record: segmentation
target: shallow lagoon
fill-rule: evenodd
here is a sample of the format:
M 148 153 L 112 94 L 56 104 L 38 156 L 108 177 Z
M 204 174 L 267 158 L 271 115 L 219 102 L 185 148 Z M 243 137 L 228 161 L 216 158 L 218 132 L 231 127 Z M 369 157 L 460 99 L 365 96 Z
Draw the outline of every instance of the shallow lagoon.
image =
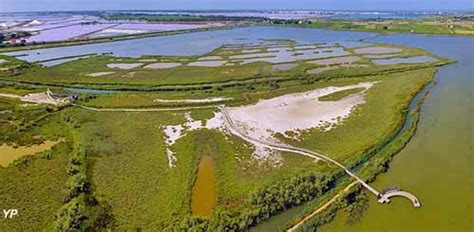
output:
M 31 62 L 52 59 L 69 56 L 75 56 L 89 54 L 99 54 L 112 52 L 114 56 L 133 57 L 139 57 L 143 55 L 201 55 L 214 49 L 224 44 L 232 44 L 253 43 L 257 44 L 272 43 L 272 39 L 281 39 L 294 40 L 300 43 L 337 42 L 348 46 L 361 45 L 356 40 L 363 39 L 373 34 L 370 33 L 346 32 L 312 29 L 273 27 L 249 27 L 233 29 L 190 33 L 169 36 L 153 37 L 131 40 L 94 44 L 64 47 L 42 49 L 4 53 L 11 56 L 26 55 L 18 58 Z

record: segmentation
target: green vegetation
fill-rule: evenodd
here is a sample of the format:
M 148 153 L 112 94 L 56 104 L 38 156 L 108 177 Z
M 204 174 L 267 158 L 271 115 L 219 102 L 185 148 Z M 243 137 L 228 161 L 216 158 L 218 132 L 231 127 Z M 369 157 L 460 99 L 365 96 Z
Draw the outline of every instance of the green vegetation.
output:
M 34 231 L 40 228 L 53 228 L 53 222 L 56 213 L 63 203 L 63 195 L 66 190 L 66 180 L 67 176 L 65 172 L 67 160 L 70 150 L 68 143 L 59 143 L 50 150 L 34 156 L 24 156 L 7 167 L 0 167 L 0 205 L 6 209 L 19 209 L 19 216 L 11 219 L 1 219 L 2 230 L 11 231 L 15 230 Z M 5 100 L 1 98 L 0 115 L 0 144 L 4 143 L 21 145 L 38 144 L 45 140 L 57 141 L 59 137 L 67 137 L 66 128 L 61 122 L 63 117 L 57 113 L 48 113 L 45 109 L 23 110 L 17 106 L 18 102 Z M 10 122 L 14 122 L 11 128 Z
M 412 19 L 320 19 L 302 22 L 292 20 L 286 21 L 279 20 L 272 23 L 289 26 L 337 30 L 364 31 L 370 32 L 385 33 L 405 33 L 428 34 L 468 35 L 474 35 L 474 23 L 470 20 L 462 18 L 454 18 L 447 17 L 443 18 L 434 18 Z
M 27 145 L 64 137 L 67 141 L 38 156 L 28 156 L 5 168 L 0 168 L 0 179 L 7 188 L 1 192 L 0 204 L 8 204 L 11 192 L 22 192 L 13 203 L 24 206 L 24 216 L 14 221 L 7 221 L 7 228 L 38 229 L 57 231 L 93 231 L 97 230 L 130 231 L 138 230 L 201 231 L 246 230 L 286 210 L 303 205 L 301 215 L 314 207 L 304 207 L 304 202 L 316 207 L 349 182 L 348 178 L 340 169 L 306 157 L 283 152 L 273 155 L 277 161 L 256 158 L 253 153 L 254 147 L 238 138 L 215 129 L 203 129 L 188 131 L 170 147 L 166 145 L 164 127 L 171 125 L 184 125 L 186 111 L 195 119 L 204 120 L 212 118 L 217 108 L 154 112 L 97 112 L 73 106 L 61 107 L 43 106 L 21 106 L 23 102 L 0 96 L 0 143 Z M 117 58 L 109 56 L 98 56 L 46 68 L 34 64 L 18 73 L 1 74 L 0 93 L 23 94 L 42 91 L 50 87 L 54 93 L 68 93 L 64 87 L 88 88 L 103 90 L 129 90 L 110 94 L 81 93 L 77 105 L 104 108 L 127 108 L 207 106 L 212 103 L 160 102 L 154 99 L 195 99 L 217 97 L 233 98 L 223 103 L 229 106 L 249 105 L 263 99 L 330 86 L 342 86 L 371 81 L 375 85 L 364 92 L 366 103 L 357 107 L 349 118 L 343 119 L 331 131 L 324 131 L 320 128 L 301 132 L 299 140 L 280 136 L 282 141 L 295 146 L 323 152 L 352 168 L 362 168 L 357 172 L 365 179 L 372 180 L 378 172 L 385 171 L 392 156 L 405 145 L 416 129 L 417 111 L 409 131 L 400 136 L 396 136 L 405 119 L 407 106 L 418 91 L 431 81 L 436 67 L 450 61 L 438 56 L 439 62 L 431 63 L 376 66 L 366 57 L 356 63 L 368 66 L 350 68 L 342 67 L 319 74 L 307 74 L 306 70 L 320 66 L 297 60 L 298 66 L 288 71 L 275 71 L 269 63 L 262 62 L 240 65 L 213 67 L 199 67 L 183 66 L 167 69 L 146 69 L 142 67 L 126 70 L 107 68 L 108 63 L 152 63 L 139 58 Z M 216 203 L 211 215 L 201 218 L 192 214 L 191 197 L 199 162 L 205 156 L 211 158 L 215 168 Z M 329 220 L 337 209 L 345 208 L 354 220 L 365 210 L 366 198 L 358 187 L 345 194 L 342 200 L 317 217 L 309 226 Z M 196 61 L 199 57 L 145 57 L 163 62 L 180 62 L 184 64 Z M 321 100 L 334 101 L 363 90 L 353 89 L 324 96 Z M 431 55 L 419 49 L 403 48 L 398 56 Z M 206 55 L 218 55 L 227 60 L 231 54 L 222 47 Z M 172 150 L 177 161 L 174 167 L 169 166 L 167 148 Z M 31 211 L 29 202 L 33 199 L 32 205 L 45 212 L 41 217 L 32 219 L 37 211 Z M 113 71 L 112 75 L 93 77 L 86 74 Z M 45 184 L 49 187 L 47 191 L 40 190 Z M 39 84 L 41 88 L 33 88 L 32 84 Z M 267 48 L 260 48 L 259 52 L 265 52 Z

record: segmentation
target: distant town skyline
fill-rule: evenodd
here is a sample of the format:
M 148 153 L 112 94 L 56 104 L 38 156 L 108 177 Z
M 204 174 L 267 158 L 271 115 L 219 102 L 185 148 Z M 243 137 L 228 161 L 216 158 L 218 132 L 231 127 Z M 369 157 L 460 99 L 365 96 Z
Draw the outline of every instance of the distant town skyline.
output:
M 0 3 L 0 12 L 44 11 L 92 10 L 199 10 L 222 9 L 240 10 L 249 9 L 279 9 L 324 10 L 470 10 L 474 9 L 474 0 L 421 0 L 417 1 L 409 0 L 360 0 L 356 1 L 352 0 L 340 0 L 336 2 L 333 0 L 294 0 L 290 1 L 286 0 L 232 0 L 228 1 L 206 0 L 175 0 L 171 1 L 151 0 L 104 0 L 100 1 L 94 0 L 2 0 Z

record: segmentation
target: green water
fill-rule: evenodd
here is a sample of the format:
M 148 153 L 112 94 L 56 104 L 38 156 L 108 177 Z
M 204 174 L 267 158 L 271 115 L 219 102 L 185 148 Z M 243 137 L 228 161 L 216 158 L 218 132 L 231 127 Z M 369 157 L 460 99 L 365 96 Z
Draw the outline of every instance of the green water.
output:
M 436 76 L 437 84 L 423 105 L 421 118 L 416 135 L 404 150 L 397 154 L 388 172 L 378 176 L 373 186 L 378 189 L 382 189 L 387 186 L 398 185 L 418 196 L 423 206 L 418 209 L 413 208 L 410 202 L 402 198 L 394 198 L 390 205 L 379 205 L 372 196 L 369 204 L 369 208 L 359 222 L 353 225 L 347 225 L 343 213 L 339 214 L 333 222 L 318 229 L 323 232 L 350 231 L 370 232 L 375 231 L 429 231 L 452 232 L 463 231 L 470 232 L 474 231 L 474 189 L 473 119 L 474 106 L 473 101 L 474 84 L 473 69 L 474 61 L 472 53 L 474 49 L 474 39 L 468 38 L 442 37 L 424 37 L 425 41 L 404 41 L 414 37 L 406 36 L 397 36 L 392 40 L 398 43 L 419 46 L 439 54 L 457 59 L 459 63 L 441 68 Z

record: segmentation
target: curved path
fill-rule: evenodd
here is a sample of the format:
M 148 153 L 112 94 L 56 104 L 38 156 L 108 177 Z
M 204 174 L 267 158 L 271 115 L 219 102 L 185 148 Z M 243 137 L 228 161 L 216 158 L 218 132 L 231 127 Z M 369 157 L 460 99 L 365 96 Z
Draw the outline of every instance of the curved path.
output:
M 421 207 L 421 203 L 420 202 L 416 196 L 408 192 L 400 190 L 389 190 L 381 195 L 378 200 L 379 203 L 390 203 L 390 198 L 392 197 L 399 196 L 404 197 L 410 200 L 415 208 L 417 208 Z
M 235 125 L 226 108 L 220 105 L 221 112 L 222 111 L 227 129 L 229 129 L 231 133 L 245 140 L 254 144 L 258 144 L 265 147 L 277 150 L 284 151 L 301 154 L 310 157 L 314 158 L 319 160 L 320 159 L 331 163 L 343 169 L 347 174 L 355 179 L 371 192 L 378 197 L 380 194 L 376 189 L 372 187 L 356 175 L 343 165 L 337 161 L 325 155 L 316 152 L 301 148 L 295 147 L 289 145 L 273 143 L 256 139 L 242 133 L 239 130 Z

